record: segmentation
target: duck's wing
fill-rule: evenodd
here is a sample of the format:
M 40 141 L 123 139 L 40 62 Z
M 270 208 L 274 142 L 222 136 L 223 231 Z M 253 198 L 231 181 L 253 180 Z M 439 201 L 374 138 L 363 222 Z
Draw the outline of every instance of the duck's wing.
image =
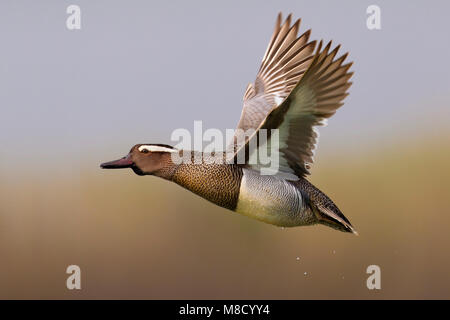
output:
M 272 109 L 280 104 L 286 98 L 302 77 L 314 57 L 314 49 L 317 41 L 309 42 L 310 30 L 306 31 L 301 36 L 297 36 L 300 25 L 300 19 L 291 25 L 291 16 L 290 14 L 282 25 L 282 16 L 280 12 L 278 16 L 273 34 L 265 53 L 259 70 L 254 83 L 249 84 L 244 95 L 243 102 L 243 108 L 240 120 L 237 128 L 246 131 L 250 129 L 256 130 L 261 124 Z
M 326 124 L 326 119 L 332 116 L 343 103 L 343 99 L 348 95 L 347 91 L 351 84 L 349 80 L 354 72 L 348 72 L 352 63 L 343 64 L 348 54 L 335 59 L 340 45 L 330 52 L 331 42 L 322 50 L 322 43 L 321 41 L 311 63 L 299 82 L 280 106 L 273 108 L 254 134 L 250 137 L 246 144 L 237 151 L 234 156 L 235 163 L 242 163 L 244 158 L 247 165 L 255 169 L 261 169 L 260 162 L 250 163 L 248 159 L 254 159 L 257 154 L 261 155 L 260 148 L 266 148 L 265 152 L 270 152 L 270 146 L 279 141 L 279 160 L 277 174 L 286 174 L 291 178 L 300 177 L 309 174 L 310 166 L 313 162 L 313 157 L 318 138 L 317 126 Z M 262 129 L 266 129 L 269 136 L 265 144 L 258 136 Z M 270 129 L 279 129 L 274 132 Z M 277 137 L 276 142 L 273 137 Z

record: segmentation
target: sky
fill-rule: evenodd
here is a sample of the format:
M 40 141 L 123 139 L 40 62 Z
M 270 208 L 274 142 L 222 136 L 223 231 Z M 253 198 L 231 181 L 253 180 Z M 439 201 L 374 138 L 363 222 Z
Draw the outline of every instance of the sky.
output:
M 56 166 L 77 166 L 83 161 L 95 162 L 124 154 L 136 143 L 159 143 L 175 144 L 169 140 L 173 130 L 180 128 L 193 129 L 194 120 L 202 120 L 204 128 L 235 128 L 241 112 L 242 98 L 247 84 L 253 81 L 270 37 L 278 12 L 293 13 L 294 18 L 302 18 L 301 32 L 312 27 L 312 38 L 329 40 L 342 45 L 341 53 L 350 52 L 349 61 L 353 61 L 354 83 L 344 105 L 321 132 L 319 151 L 343 148 L 375 147 L 395 138 L 402 139 L 440 133 L 447 125 L 449 115 L 450 53 L 447 16 L 450 6 L 446 1 L 286 1 L 267 2 L 253 1 L 81 1 L 1 1 L 0 6 L 0 111 L 0 167 L 4 172 L 13 162 L 20 165 L 29 161 Z M 67 8 L 72 3 L 81 7 L 81 30 L 66 29 Z M 375 3 L 381 8 L 381 30 L 368 30 L 366 8 Z

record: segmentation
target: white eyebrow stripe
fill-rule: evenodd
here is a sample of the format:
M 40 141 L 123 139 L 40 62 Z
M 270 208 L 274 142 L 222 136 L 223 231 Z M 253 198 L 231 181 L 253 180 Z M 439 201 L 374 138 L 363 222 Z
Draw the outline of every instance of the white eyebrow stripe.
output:
M 165 147 L 152 145 L 143 145 L 138 148 L 138 149 L 140 152 L 145 149 L 149 151 L 150 152 L 178 152 L 178 150 Z

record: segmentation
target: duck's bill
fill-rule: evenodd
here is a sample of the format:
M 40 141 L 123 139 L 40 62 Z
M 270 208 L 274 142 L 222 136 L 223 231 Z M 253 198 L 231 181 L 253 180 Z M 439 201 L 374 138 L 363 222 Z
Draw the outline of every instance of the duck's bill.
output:
M 112 169 L 129 168 L 133 166 L 133 162 L 130 157 L 129 155 L 120 159 L 108 162 L 102 163 L 100 166 L 101 168 L 106 169 Z

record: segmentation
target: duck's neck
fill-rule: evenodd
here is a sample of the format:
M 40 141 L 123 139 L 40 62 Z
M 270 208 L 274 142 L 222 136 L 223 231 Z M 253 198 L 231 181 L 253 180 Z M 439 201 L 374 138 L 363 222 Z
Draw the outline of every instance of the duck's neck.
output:
M 176 164 L 172 161 L 170 153 L 164 160 L 164 166 L 153 175 L 172 181 L 202 197 L 218 205 L 232 210 L 236 207 L 239 195 L 239 191 L 242 175 L 242 169 L 236 165 L 222 164 L 200 164 L 188 163 Z
M 172 160 L 171 155 L 170 153 L 166 153 L 162 156 L 161 163 L 162 163 L 162 167 L 153 173 L 153 175 L 160 177 L 164 179 L 169 180 L 171 181 L 176 170 L 179 165 L 174 163 Z

